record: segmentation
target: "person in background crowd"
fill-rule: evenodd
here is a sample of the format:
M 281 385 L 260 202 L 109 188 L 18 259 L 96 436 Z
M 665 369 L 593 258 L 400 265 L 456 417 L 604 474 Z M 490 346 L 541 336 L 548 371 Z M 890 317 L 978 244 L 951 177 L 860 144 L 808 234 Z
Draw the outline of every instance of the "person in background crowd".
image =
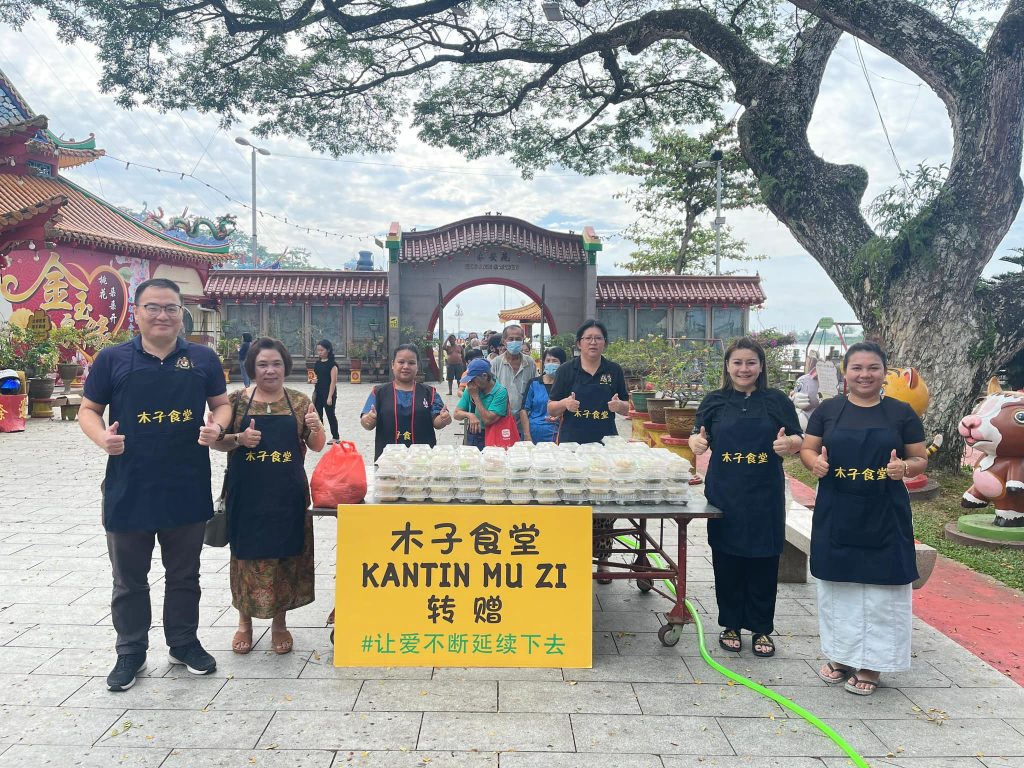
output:
M 317 359 L 313 366 L 316 379 L 314 390 L 314 404 L 318 418 L 323 419 L 326 411 L 326 417 L 331 429 L 331 443 L 337 443 L 340 439 L 338 424 L 336 413 L 338 370 L 332 344 L 328 339 L 321 339 L 315 349 Z
M 923 424 L 908 404 L 882 395 L 887 366 L 886 353 L 874 342 L 860 342 L 847 348 L 843 365 L 847 395 L 828 398 L 810 415 L 801 451 L 801 462 L 820 479 L 812 522 L 810 571 L 817 580 L 818 613 L 822 652 L 830 660 L 819 669 L 818 676 L 828 684 L 845 683 L 845 690 L 858 695 L 871 695 L 878 686 L 881 673 L 911 669 L 912 583 L 918 577 L 910 500 L 903 479 L 924 473 L 928 463 Z
M 505 350 L 491 362 L 493 376 L 508 392 L 508 411 L 518 423 L 528 387 L 537 374 L 537 366 L 532 358 L 522 353 L 525 336 L 523 328 L 519 325 L 509 325 L 503 330 L 501 338 Z
M 436 429 L 442 429 L 452 422 L 451 416 L 435 388 L 415 382 L 419 364 L 418 348 L 412 344 L 403 344 L 396 348 L 392 356 L 393 382 L 375 387 L 363 407 L 360 423 L 368 431 L 375 430 L 375 443 L 374 462 L 380 457 L 386 445 L 394 443 L 408 445 L 417 444 L 436 445 Z
M 793 403 L 781 391 L 768 388 L 764 348 L 747 336 L 733 342 L 724 353 L 722 388 L 709 393 L 700 404 L 689 444 L 696 456 L 713 449 L 705 484 L 707 500 L 723 511 L 724 517 L 708 521 L 708 538 L 711 548 L 720 626 L 719 644 L 725 651 L 738 652 L 742 649 L 741 629 L 750 630 L 753 654 L 768 658 L 776 653 L 773 639 L 779 561 L 785 538 L 785 480 L 781 457 L 797 453 L 802 442 L 802 432 Z
M 521 428 L 524 439 L 535 443 L 555 441 L 558 419 L 548 415 L 547 407 L 549 392 L 558 369 L 566 360 L 565 351 L 559 347 L 551 347 L 545 351 L 543 363 L 543 374 L 530 381 L 520 415 Z
M 494 333 L 487 341 L 486 345 L 487 357 L 489 361 L 492 361 L 504 352 L 504 346 L 501 335 Z
M 560 419 L 556 442 L 599 443 L 603 437 L 617 434 L 615 419 L 616 414 L 627 416 L 629 411 L 629 396 L 622 368 L 602 355 L 607 343 L 607 329 L 599 320 L 587 319 L 576 332 L 576 345 L 580 350 L 580 355 L 558 369 L 549 395 L 548 415 Z M 601 534 L 614 528 L 613 518 L 595 519 L 593 553 L 600 560 L 608 560 L 612 546 L 610 536 Z M 598 564 L 598 572 L 608 571 L 608 565 Z M 598 584 L 609 584 L 611 579 L 599 578 Z
M 251 381 L 245 367 L 244 362 L 249 349 L 253 340 L 252 334 L 245 331 L 242 335 L 242 341 L 239 346 L 238 354 L 239 365 L 244 387 L 250 386 Z
M 467 385 L 456 407 L 455 418 L 466 422 L 466 444 L 473 445 L 481 449 L 484 447 L 486 428 L 508 413 L 508 396 L 504 387 L 493 378 L 490 362 L 482 358 L 476 358 L 469 363 L 461 381 Z
M 455 335 L 450 335 L 447 340 L 444 346 L 444 351 L 446 355 L 446 378 L 448 385 L 448 394 L 452 395 L 453 384 L 460 379 L 465 368 L 463 361 L 463 349 L 456 339 Z
M 238 654 L 249 654 L 253 644 L 253 618 L 271 619 L 271 648 L 277 655 L 291 652 L 294 642 L 286 624 L 286 612 L 314 602 L 314 544 L 312 518 L 308 513 L 310 494 L 304 463 L 307 447 L 317 452 L 324 448 L 326 435 L 314 404 L 301 392 L 283 387 L 292 367 L 292 358 L 280 340 L 263 337 L 253 344 L 244 363 L 255 385 L 229 394 L 232 416 L 229 433 L 212 445 L 216 449 L 229 452 L 226 499 L 231 553 L 230 578 L 233 605 L 239 613 L 237 630 L 232 640 L 232 650 Z
M 149 575 L 155 541 L 160 540 L 165 586 L 163 625 L 171 665 L 184 665 L 192 674 L 203 675 L 216 671 L 216 661 L 202 646 L 197 637 L 201 591 L 199 570 L 206 523 L 213 515 L 209 446 L 224 434 L 230 415 L 223 369 L 215 351 L 181 337 L 183 310 L 180 287 L 170 279 L 156 278 L 142 282 L 135 291 L 136 314 L 140 335 L 125 343 L 106 348 L 97 355 L 86 383 L 79 415 L 80 428 L 108 457 L 103 489 L 103 521 L 113 576 L 111 619 L 117 634 L 117 662 L 105 681 L 110 692 L 130 689 L 146 665 L 151 615 Z M 109 427 L 102 416 L 109 405 Z

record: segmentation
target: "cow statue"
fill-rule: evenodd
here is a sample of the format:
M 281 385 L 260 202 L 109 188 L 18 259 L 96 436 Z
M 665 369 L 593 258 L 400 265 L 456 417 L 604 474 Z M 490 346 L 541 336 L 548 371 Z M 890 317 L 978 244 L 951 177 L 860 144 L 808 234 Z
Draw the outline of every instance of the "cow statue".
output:
M 982 508 L 992 504 L 995 509 L 994 525 L 1002 527 L 1024 527 L 1024 392 L 1001 391 L 996 379 L 989 381 L 988 394 L 976 407 L 972 413 L 961 420 L 958 430 L 968 446 L 979 456 L 974 465 L 973 484 L 963 495 L 961 505 L 966 508 Z

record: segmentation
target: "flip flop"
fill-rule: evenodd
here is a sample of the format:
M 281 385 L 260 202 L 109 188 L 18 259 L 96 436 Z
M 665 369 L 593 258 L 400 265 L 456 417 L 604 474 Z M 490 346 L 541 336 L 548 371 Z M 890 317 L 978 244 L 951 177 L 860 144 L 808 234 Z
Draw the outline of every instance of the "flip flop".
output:
M 836 685 L 845 683 L 849 676 L 854 670 L 851 668 L 836 664 L 832 662 L 827 662 L 824 666 L 834 673 L 841 673 L 841 677 L 836 678 L 822 673 L 821 667 L 816 671 L 821 680 L 830 685 Z
M 278 631 L 272 630 L 271 646 L 273 651 L 280 656 L 291 652 L 293 648 L 293 640 L 292 636 L 288 630 Z
M 251 627 L 247 630 L 240 629 L 234 633 L 232 641 L 232 651 L 237 654 L 244 655 L 249 653 L 252 649 L 252 645 L 253 631 Z
M 865 696 L 873 695 L 880 682 L 860 678 L 855 674 L 851 674 L 844 687 L 847 691 L 856 695 Z M 859 688 L 858 685 L 869 685 L 870 687 L 866 689 Z

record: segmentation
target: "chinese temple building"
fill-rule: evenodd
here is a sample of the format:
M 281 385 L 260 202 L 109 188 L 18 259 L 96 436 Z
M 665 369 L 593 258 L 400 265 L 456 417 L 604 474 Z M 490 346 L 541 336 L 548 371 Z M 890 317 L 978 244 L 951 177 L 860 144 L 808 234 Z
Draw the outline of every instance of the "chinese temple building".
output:
M 187 333 L 212 332 L 210 304 L 203 291 L 211 266 L 228 259 L 227 228 L 231 217 L 223 217 L 218 226 L 207 220 L 173 219 L 168 227 L 158 216 L 127 213 L 60 175 L 61 171 L 91 162 L 103 156 L 92 135 L 84 141 L 64 140 L 47 130 L 48 118 L 34 113 L 5 75 L 0 70 L 0 317 L 11 318 L 20 324 L 37 309 L 46 312 L 54 325 L 67 325 L 113 332 L 134 327 L 133 291 L 142 281 L 155 277 L 167 277 L 181 285 L 187 309 L 185 323 Z M 211 230 L 210 237 L 195 237 L 202 224 Z
M 749 309 L 766 301 L 759 276 L 597 276 L 595 258 L 603 245 L 589 226 L 581 233 L 549 231 L 521 220 L 499 214 L 469 218 L 429 230 L 403 232 L 397 222 L 392 223 L 386 243 L 389 264 L 386 272 L 356 271 L 213 270 L 206 286 L 206 296 L 219 302 L 223 330 L 235 337 L 244 332 L 281 338 L 296 359 L 311 355 L 318 338 L 331 339 L 340 358 L 348 357 L 351 344 L 394 347 L 407 326 L 434 334 L 438 329 L 439 307 L 448 305 L 460 293 L 480 284 L 509 285 L 532 299 L 526 306 L 500 313 L 499 318 L 537 325 L 543 316 L 549 333 L 573 331 L 587 317 L 597 317 L 607 324 L 611 338 L 638 339 L 653 333 L 673 340 L 725 340 L 748 331 Z

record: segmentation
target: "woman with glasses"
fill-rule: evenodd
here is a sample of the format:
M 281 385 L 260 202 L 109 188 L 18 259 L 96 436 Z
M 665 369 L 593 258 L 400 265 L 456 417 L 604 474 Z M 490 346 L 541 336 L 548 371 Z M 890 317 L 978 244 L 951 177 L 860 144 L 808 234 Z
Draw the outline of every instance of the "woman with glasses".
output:
M 558 368 L 549 396 L 547 415 L 561 420 L 557 431 L 556 442 L 598 443 L 606 436 L 617 434 L 615 415 L 627 416 L 629 411 L 629 396 L 621 366 L 604 358 L 603 352 L 607 344 L 607 330 L 602 322 L 589 318 L 577 329 L 576 340 L 581 355 Z M 599 561 L 605 561 L 611 555 L 611 539 L 607 534 L 614 526 L 614 519 L 604 518 L 594 521 L 593 555 Z M 609 567 L 599 562 L 597 570 L 604 573 Z M 599 578 L 598 584 L 608 584 L 612 580 Z
M 322 451 L 326 436 L 313 404 L 306 395 L 283 386 L 292 366 L 292 358 L 280 340 L 264 337 L 252 343 L 244 364 L 254 385 L 229 393 L 232 418 L 227 434 L 212 447 L 229 453 L 226 496 L 231 551 L 230 572 L 232 603 L 239 613 L 238 628 L 231 643 L 233 652 L 248 654 L 253 646 L 252 618 L 271 619 L 271 649 L 279 655 L 292 651 L 293 639 L 286 625 L 286 613 L 314 601 L 314 559 L 312 519 L 308 513 L 310 494 L 304 463 L 307 448 Z

